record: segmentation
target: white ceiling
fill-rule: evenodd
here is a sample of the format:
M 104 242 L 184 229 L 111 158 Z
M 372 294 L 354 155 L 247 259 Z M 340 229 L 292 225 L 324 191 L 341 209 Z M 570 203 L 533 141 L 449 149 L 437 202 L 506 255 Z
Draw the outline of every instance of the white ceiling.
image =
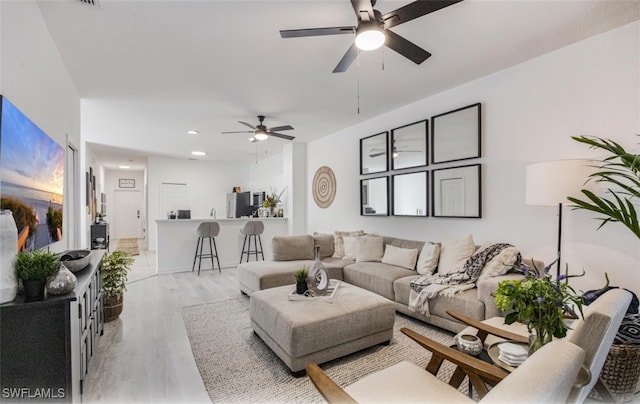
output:
M 83 137 L 105 146 L 90 146 L 112 169 L 118 164 L 144 161 L 144 155 L 155 154 L 187 158 L 192 149 L 207 151 L 206 159 L 225 161 L 252 161 L 266 154 L 277 154 L 286 141 L 272 138 L 265 143 L 251 144 L 246 134 L 219 134 L 223 131 L 245 130 L 238 120 L 257 124 L 256 114 L 267 115 L 266 126 L 292 125 L 295 141 L 308 142 L 421 99 L 605 31 L 640 19 L 640 0 L 503 1 L 467 0 L 391 29 L 434 54 L 419 67 L 389 49 L 363 53 L 345 74 L 330 73 L 354 39 L 350 35 L 281 39 L 278 30 L 356 25 L 356 17 L 348 0 L 303 1 L 99 0 L 98 6 L 90 6 L 75 0 L 40 0 L 39 7 L 82 100 Z M 375 7 L 384 14 L 406 4 L 410 1 L 379 0 Z M 200 130 L 198 136 L 186 135 L 188 129 Z

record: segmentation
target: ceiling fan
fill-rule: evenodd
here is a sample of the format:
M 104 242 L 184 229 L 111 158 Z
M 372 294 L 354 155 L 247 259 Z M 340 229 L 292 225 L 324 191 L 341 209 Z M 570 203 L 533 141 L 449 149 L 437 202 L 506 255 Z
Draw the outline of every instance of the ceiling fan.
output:
M 394 145 L 392 152 L 392 158 L 394 158 L 398 157 L 399 153 L 422 152 L 422 150 L 402 150 L 409 146 L 400 146 L 398 147 Z M 377 148 L 373 148 L 369 150 L 369 157 L 376 157 L 381 156 L 386 154 L 386 149 Z
M 350 26 L 304 29 L 280 30 L 281 38 L 290 38 L 347 34 L 356 33 L 356 39 L 334 69 L 332 73 L 345 72 L 357 57 L 359 50 L 373 50 L 379 48 L 383 44 L 419 65 L 432 54 L 388 29 L 457 3 L 463 0 L 451 0 L 447 1 L 433 0 L 418 0 L 390 12 L 383 14 L 373 8 L 377 0 L 350 0 L 357 17 L 358 22 L 357 26 Z
M 262 123 L 266 117 L 262 115 L 258 115 L 259 124 L 256 127 L 246 122 L 238 121 L 239 123 L 244 125 L 252 129 L 252 131 L 235 131 L 221 132 L 222 134 L 241 133 L 250 133 L 255 135 L 250 139 L 252 143 L 253 142 L 266 140 L 270 136 L 272 136 L 288 140 L 292 140 L 296 137 L 280 133 L 278 131 L 291 130 L 295 129 L 289 125 L 280 126 L 268 128 Z

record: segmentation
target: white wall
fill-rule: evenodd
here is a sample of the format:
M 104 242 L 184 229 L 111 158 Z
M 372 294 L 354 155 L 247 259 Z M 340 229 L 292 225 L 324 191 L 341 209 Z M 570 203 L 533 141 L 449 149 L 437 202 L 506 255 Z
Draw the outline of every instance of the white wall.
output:
M 66 149 L 68 139 L 75 147 L 80 147 L 80 98 L 63 63 L 35 1 L 25 0 L 23 1 L 0 1 L 0 93 L 6 97 L 46 133 Z M 75 215 L 77 224 L 85 217 L 79 212 L 68 212 L 67 198 L 76 198 L 77 206 L 83 206 L 78 195 L 69 189 L 65 180 L 64 198 L 65 198 L 64 216 Z M 52 245 L 52 250 L 59 251 L 66 249 L 68 245 L 68 239 L 64 236 L 62 241 Z M 84 193 L 83 185 L 80 194 Z M 63 234 L 67 233 L 63 227 Z M 71 168 L 65 167 L 67 171 Z
M 558 159 L 599 156 L 569 137 L 573 135 L 594 135 L 613 139 L 637 153 L 640 129 L 640 23 L 636 22 L 567 47 L 428 98 L 310 143 L 308 147 L 307 177 L 310 183 L 315 170 L 324 165 L 331 167 L 336 175 L 337 189 L 335 200 L 329 208 L 321 209 L 314 204 L 310 186 L 307 192 L 307 232 L 363 229 L 367 231 L 413 239 L 441 241 L 473 233 L 475 242 L 504 241 L 517 245 L 525 255 L 549 262 L 555 258 L 557 230 L 557 209 L 552 207 L 533 207 L 524 205 L 525 169 L 532 162 Z M 482 163 L 482 219 L 367 217 L 359 216 L 359 139 L 377 133 L 476 102 L 482 102 L 482 158 L 462 163 Z M 588 212 L 565 209 L 563 232 L 563 260 L 568 262 L 572 273 L 578 273 L 584 268 L 588 275 L 571 282 L 579 289 L 585 290 L 603 285 L 605 270 L 609 273 L 612 284 L 627 287 L 640 294 L 640 242 L 620 224 L 610 224 L 597 231 L 598 224 Z M 449 167 L 456 164 L 438 164 L 427 168 Z

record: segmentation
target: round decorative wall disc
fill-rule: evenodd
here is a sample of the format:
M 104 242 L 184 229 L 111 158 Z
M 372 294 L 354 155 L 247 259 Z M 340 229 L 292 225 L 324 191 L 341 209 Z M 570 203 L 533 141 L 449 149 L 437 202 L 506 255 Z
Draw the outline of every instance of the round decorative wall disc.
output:
M 336 180 L 333 172 L 328 166 L 322 166 L 315 173 L 313 181 L 313 195 L 315 203 L 322 208 L 326 208 L 330 206 L 334 199 L 336 191 Z

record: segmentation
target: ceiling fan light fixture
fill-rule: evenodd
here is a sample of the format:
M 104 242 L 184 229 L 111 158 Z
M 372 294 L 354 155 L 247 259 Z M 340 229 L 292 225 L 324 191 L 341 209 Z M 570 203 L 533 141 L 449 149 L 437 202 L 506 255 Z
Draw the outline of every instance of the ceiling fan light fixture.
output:
M 385 42 L 386 37 L 382 28 L 379 24 L 373 21 L 362 21 L 358 27 L 356 33 L 355 43 L 358 48 L 365 51 L 374 50 L 380 48 Z
M 262 141 L 267 139 L 268 138 L 268 134 L 265 131 L 261 130 L 257 130 L 255 133 L 254 138 L 259 141 Z

